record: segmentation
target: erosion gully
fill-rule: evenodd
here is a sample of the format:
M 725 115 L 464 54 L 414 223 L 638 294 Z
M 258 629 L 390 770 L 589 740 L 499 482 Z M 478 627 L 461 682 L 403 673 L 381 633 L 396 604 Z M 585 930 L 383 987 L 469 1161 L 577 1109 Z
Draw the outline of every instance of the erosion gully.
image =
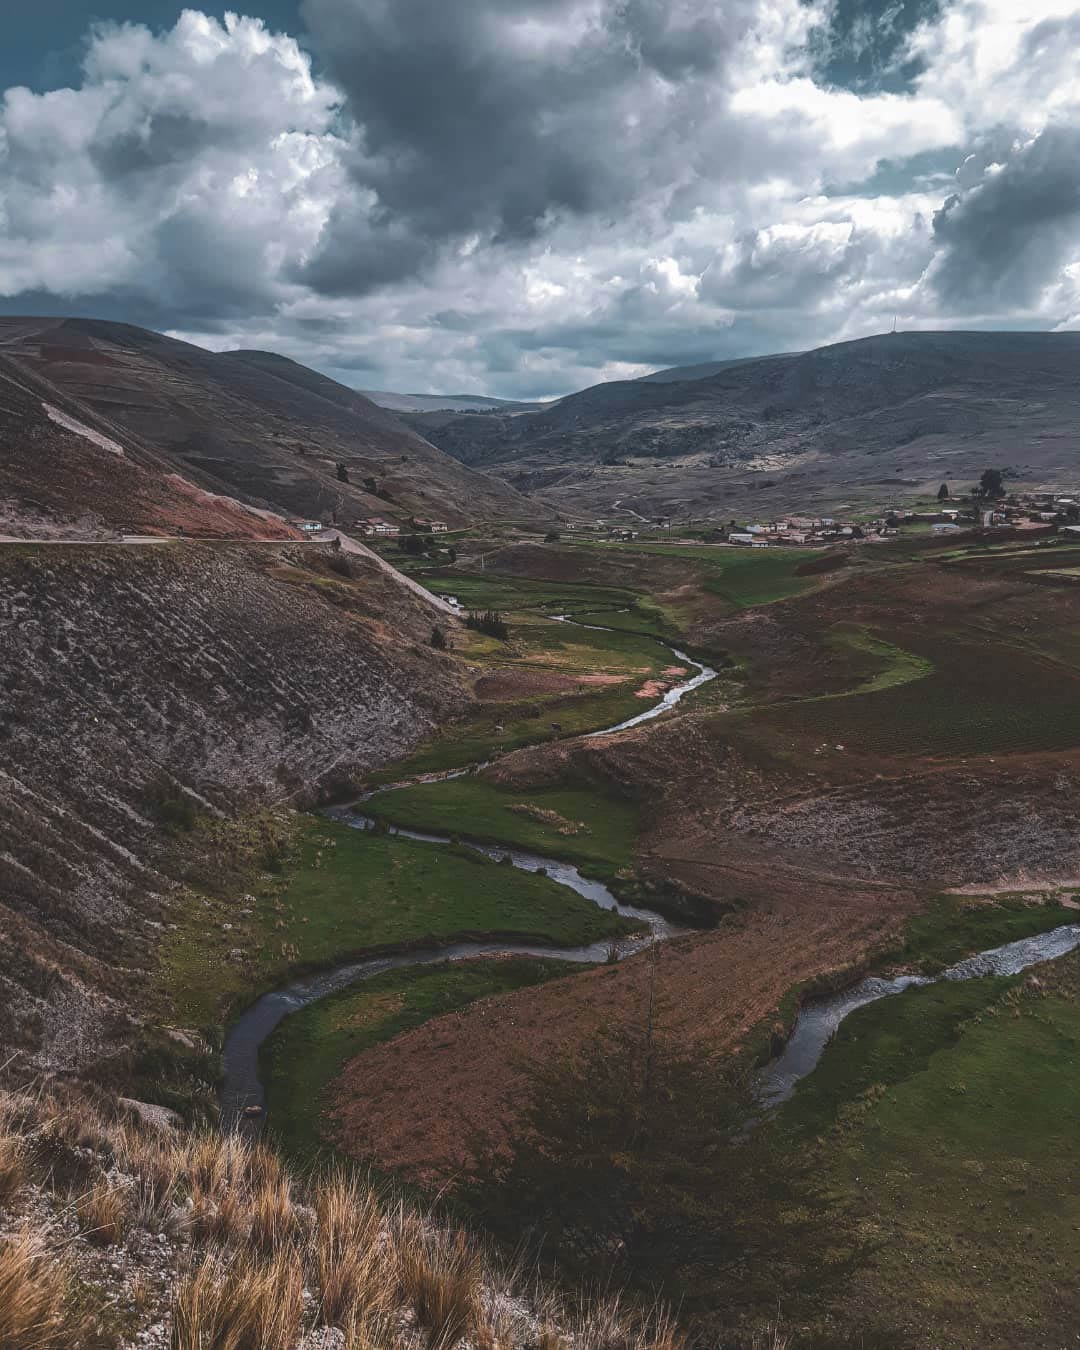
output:
M 223 1079 L 219 1097 L 223 1129 L 235 1129 L 243 1123 L 256 1124 L 266 1100 L 258 1066 L 259 1048 L 284 1018 L 338 991 L 392 969 L 486 957 L 539 956 L 581 964 L 600 963 L 614 955 L 620 960 L 686 930 L 650 910 L 621 904 L 606 885 L 583 876 L 577 868 L 560 860 L 512 848 L 478 843 L 471 845 L 495 860 L 508 858 L 516 869 L 533 872 L 543 869 L 550 878 L 598 906 L 643 922 L 644 930 L 612 944 L 609 940 L 576 947 L 557 947 L 538 941 L 463 941 L 415 948 L 353 961 L 292 982 L 259 998 L 229 1029 L 223 1051 Z M 757 1087 L 764 1106 L 776 1107 L 791 1095 L 799 1081 L 813 1070 L 841 1021 L 856 1009 L 916 985 L 1018 973 L 1035 964 L 1056 958 L 1080 945 L 1080 924 L 1069 925 L 972 956 L 935 977 L 904 975 L 891 979 L 869 977 L 843 993 L 807 1002 L 800 1011 L 784 1052 L 761 1071 Z M 680 663 L 696 672 L 674 686 L 651 708 L 616 725 L 586 734 L 591 738 L 614 734 L 663 715 L 694 690 L 717 677 L 717 671 L 664 642 Z M 389 785 L 363 796 L 350 806 L 330 808 L 325 814 L 357 829 L 371 829 L 375 822 L 360 809 L 371 797 L 422 782 L 446 781 L 488 767 L 482 763 Z M 450 836 L 391 827 L 391 833 L 435 844 L 450 845 Z M 561 613 L 549 618 L 600 631 L 615 631 L 600 625 L 580 624 Z M 244 1115 L 254 1109 L 256 1121 Z

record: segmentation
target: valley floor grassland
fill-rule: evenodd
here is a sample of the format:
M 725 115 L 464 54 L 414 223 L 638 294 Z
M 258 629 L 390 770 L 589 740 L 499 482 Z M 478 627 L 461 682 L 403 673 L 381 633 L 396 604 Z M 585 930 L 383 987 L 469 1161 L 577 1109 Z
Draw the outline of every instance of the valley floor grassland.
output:
M 556 960 L 517 957 L 437 964 L 389 971 L 299 1011 L 282 1022 L 260 1051 L 260 1069 L 266 1092 L 270 1126 L 273 1136 L 291 1155 L 308 1165 L 330 1142 L 333 1128 L 325 1118 L 325 1089 L 337 1079 L 350 1059 L 368 1048 L 428 1021 L 483 999 L 558 978 L 584 968 Z
M 816 1145 L 821 1166 L 831 1183 L 858 1207 L 866 1237 L 878 1247 L 868 1270 L 853 1283 L 846 1309 L 896 1331 L 901 1343 L 969 1348 L 991 1345 L 1019 1349 L 1065 1345 L 1075 1333 L 1080 1306 L 1075 1274 L 1080 1258 L 1080 1138 L 1075 1125 L 1080 1116 L 1080 953 L 1073 953 L 1020 976 L 916 988 L 858 1011 L 845 1021 L 814 1072 L 782 1112 L 796 1148 Z
M 796 596 L 819 585 L 820 577 L 798 575 L 799 566 L 822 556 L 822 550 L 783 548 L 757 549 L 721 546 L 651 543 L 646 541 L 581 543 L 575 541 L 575 547 L 591 548 L 618 553 L 642 554 L 681 559 L 694 563 L 703 575 L 705 588 L 738 608 L 746 608 Z
M 382 794 L 364 805 L 372 814 L 393 824 L 436 831 L 524 849 L 578 864 L 587 873 L 608 878 L 632 863 L 638 816 L 636 805 L 586 788 L 570 787 L 546 788 L 517 793 L 505 790 L 470 775 L 441 783 L 423 784 Z
M 1063 749 L 1080 743 L 1080 673 L 1010 644 L 1003 636 L 932 632 L 922 636 L 909 632 L 897 638 L 928 668 L 922 678 L 855 690 L 845 699 L 811 700 L 783 708 L 760 709 L 752 715 L 763 727 L 858 747 L 864 753 L 927 755 L 990 754 L 1012 750 Z
M 669 649 L 651 635 L 658 627 L 638 612 L 640 624 L 615 625 L 619 631 L 601 631 L 553 621 L 536 608 L 541 605 L 552 613 L 571 605 L 589 610 L 588 622 L 604 625 L 609 614 L 594 612 L 598 602 L 620 608 L 634 601 L 634 594 L 584 586 L 554 587 L 489 576 L 454 578 L 443 593 L 467 593 L 469 607 L 503 613 L 511 635 L 506 643 L 470 630 L 458 638 L 457 653 L 490 676 L 499 676 L 504 687 L 496 696 L 480 687 L 480 700 L 473 714 L 448 726 L 414 754 L 368 779 L 372 784 L 403 779 L 416 774 L 462 766 L 543 741 L 572 736 L 614 725 L 647 709 L 660 695 L 654 691 L 657 680 L 669 683 L 678 676 L 664 674 L 677 662 Z M 612 620 L 632 617 L 611 611 Z
M 439 846 L 350 827 L 315 817 L 304 817 L 276 875 L 265 875 L 260 889 L 242 904 L 234 897 L 195 903 L 183 925 L 167 933 L 163 944 L 161 977 L 178 1015 L 187 1026 L 214 1027 L 258 995 L 284 982 L 293 972 L 336 964 L 358 954 L 399 945 L 445 942 L 469 934 L 527 935 L 559 945 L 576 946 L 635 931 L 636 925 L 596 906 L 544 876 L 506 868 L 469 849 Z

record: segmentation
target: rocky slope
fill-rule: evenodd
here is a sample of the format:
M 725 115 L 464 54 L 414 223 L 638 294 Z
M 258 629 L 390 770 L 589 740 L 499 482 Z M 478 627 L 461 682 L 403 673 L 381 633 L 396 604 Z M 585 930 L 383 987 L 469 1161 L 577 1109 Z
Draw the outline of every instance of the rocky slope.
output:
M 150 546 L 0 546 L 0 933 L 0 1043 L 52 1068 L 86 1068 L 109 1042 L 147 963 L 171 881 L 160 867 L 169 819 L 192 809 L 218 819 L 259 804 L 310 799 L 322 783 L 399 757 L 468 700 L 457 665 L 428 646 L 433 624 L 448 619 L 371 560 L 318 545 L 252 546 L 176 543 Z
M 215 353 L 136 327 L 90 320 L 1 318 L 0 353 L 18 373 L 60 393 L 81 408 L 80 420 L 122 428 L 145 447 L 158 471 L 178 473 L 201 489 L 288 515 L 332 519 L 346 525 L 374 513 L 399 518 L 420 514 L 458 524 L 479 520 L 537 518 L 547 514 L 507 485 L 461 465 L 362 395 L 288 359 L 266 352 Z M 78 504 L 77 485 L 57 471 L 52 494 L 64 496 L 72 509 Z M 103 480 L 118 473 L 115 461 L 99 464 Z M 18 409 L 6 413 L 15 419 L 15 436 L 21 427 Z M 13 496 L 11 486 L 0 479 L 0 493 Z
M 734 510 L 804 509 L 870 493 L 877 501 L 944 479 L 971 480 L 988 465 L 1009 467 L 1031 484 L 1066 481 L 1075 471 L 1070 448 L 1080 430 L 1080 339 L 1076 333 L 924 333 L 884 335 L 809 351 L 658 373 L 662 378 L 604 384 L 576 393 L 539 412 L 513 416 L 468 417 L 446 413 L 406 414 L 405 419 L 449 453 L 501 475 L 522 489 L 539 490 L 564 509 L 612 509 L 614 502 L 641 513 L 709 514 L 726 519 Z

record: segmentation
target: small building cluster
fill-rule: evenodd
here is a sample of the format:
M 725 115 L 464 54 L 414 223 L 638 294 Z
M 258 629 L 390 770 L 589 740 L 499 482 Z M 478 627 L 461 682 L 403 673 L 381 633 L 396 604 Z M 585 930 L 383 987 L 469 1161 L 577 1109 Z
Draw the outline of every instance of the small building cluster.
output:
M 411 518 L 403 526 L 397 522 L 378 517 L 357 519 L 351 527 L 365 536 L 386 537 L 396 537 L 403 533 L 446 533 L 450 527 L 443 521 L 417 517 Z
M 399 524 L 379 517 L 357 519 L 354 523 L 353 528 L 363 535 L 370 537 L 395 537 L 400 534 L 401 528 Z
M 766 522 L 751 523 L 741 527 L 727 528 L 726 538 L 729 543 L 754 548 L 761 548 L 777 545 L 799 545 L 841 542 L 865 538 L 872 535 L 896 533 L 896 525 L 887 525 L 885 521 L 863 524 L 841 520 L 831 517 L 792 516 Z

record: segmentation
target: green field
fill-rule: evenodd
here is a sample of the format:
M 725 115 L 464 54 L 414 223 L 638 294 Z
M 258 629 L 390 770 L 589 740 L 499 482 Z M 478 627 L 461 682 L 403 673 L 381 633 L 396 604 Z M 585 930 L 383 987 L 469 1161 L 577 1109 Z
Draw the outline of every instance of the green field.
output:
M 801 577 L 795 574 L 801 564 L 821 556 L 820 550 L 789 548 L 754 549 L 704 545 L 696 546 L 631 541 L 577 545 L 606 551 L 645 554 L 693 561 L 701 567 L 705 589 L 723 598 L 739 608 L 746 608 L 796 596 L 819 585 L 821 578 L 814 576 Z
M 871 693 L 891 688 L 925 678 L 933 669 L 932 663 L 926 658 L 907 651 L 862 628 L 846 625 L 836 625 L 824 638 L 825 644 L 843 649 L 847 653 L 863 660 L 852 667 L 859 681 L 856 688 L 848 692 Z M 846 693 L 824 697 L 847 697 Z
M 814 737 L 822 741 L 842 743 L 861 753 L 948 755 L 1027 749 L 1062 749 L 1080 743 L 1080 681 L 1074 672 L 1001 640 L 907 635 L 904 642 L 934 670 L 917 681 L 855 692 L 844 698 L 818 699 L 788 706 L 755 710 L 750 716 L 762 730 Z
M 888 1326 L 905 1337 L 899 1342 L 957 1349 L 1062 1346 L 1072 1342 L 1080 1311 L 1075 1272 L 1080 1259 L 1080 1074 L 1080 954 L 1075 953 L 1032 971 L 1039 981 L 988 979 L 916 989 L 861 1010 L 846 1020 L 816 1069 L 781 1114 L 801 1148 L 812 1135 L 828 1136 L 819 1158 L 832 1183 L 861 1210 L 865 1236 L 878 1246 L 869 1269 L 853 1283 L 848 1303 L 853 1320 Z
M 395 824 L 511 845 L 580 864 L 595 874 L 609 876 L 632 862 L 638 812 L 634 804 L 576 788 L 539 789 L 510 794 L 472 776 L 440 783 L 424 784 L 381 794 L 365 806 L 369 812 Z M 559 820 L 540 819 L 540 812 L 554 812 Z
M 630 931 L 636 926 L 545 877 L 502 866 L 466 848 L 454 849 L 366 831 L 318 818 L 308 818 L 285 863 L 278 883 L 256 898 L 249 915 L 238 914 L 236 904 L 208 907 L 166 938 L 162 953 L 163 977 L 173 992 L 180 1016 L 200 1027 L 219 1022 L 229 1011 L 282 982 L 292 971 L 335 964 L 353 955 L 397 944 L 447 940 L 467 934 L 515 934 L 536 936 L 557 945 L 582 945 Z
M 500 575 L 494 567 L 483 573 L 443 570 L 430 571 L 420 578 L 425 586 L 436 594 L 455 596 L 466 609 L 494 609 L 513 612 L 532 609 L 559 612 L 584 605 L 621 607 L 631 604 L 638 596 L 634 590 L 572 582 L 557 582 Z
M 478 999 L 509 992 L 589 968 L 553 960 L 512 958 L 436 964 L 386 972 L 303 1009 L 282 1022 L 260 1051 L 260 1074 L 264 1083 L 272 1135 L 294 1156 L 307 1160 L 325 1144 L 322 1119 L 326 1089 L 337 1078 L 348 1061 L 366 1049 L 443 1014 L 459 1009 Z

